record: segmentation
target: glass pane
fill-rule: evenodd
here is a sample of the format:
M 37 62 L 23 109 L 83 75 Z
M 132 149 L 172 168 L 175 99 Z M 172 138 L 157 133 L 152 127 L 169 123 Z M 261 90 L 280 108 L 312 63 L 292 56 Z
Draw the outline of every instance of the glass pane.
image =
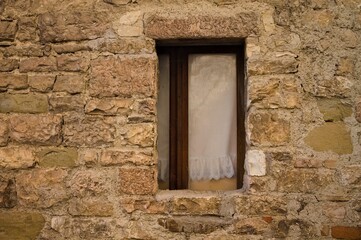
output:
M 237 139 L 236 78 L 236 54 L 194 54 L 189 56 L 189 74 L 188 78 L 189 84 L 189 179 L 189 189 L 206 190 L 225 190 L 236 189 L 236 173 Z
M 158 95 L 157 107 L 158 119 L 158 140 L 157 144 L 158 158 L 158 169 L 159 173 L 158 175 L 159 189 L 169 189 L 169 100 L 169 55 L 159 55 L 159 72 Z

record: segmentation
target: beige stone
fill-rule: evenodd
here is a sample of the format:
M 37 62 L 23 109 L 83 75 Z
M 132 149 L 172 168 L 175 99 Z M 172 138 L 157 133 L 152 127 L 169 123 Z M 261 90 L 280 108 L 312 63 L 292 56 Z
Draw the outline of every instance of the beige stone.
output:
M 11 46 L 10 46 L 5 49 L 1 49 L 0 51 L 3 52 L 4 56 L 7 57 L 17 56 L 24 57 L 43 57 L 45 52 L 46 53 L 48 52 L 47 49 L 47 48 L 41 45 L 33 44 L 28 44 L 30 45 Z
M 352 108 L 350 105 L 343 103 L 338 99 L 332 99 L 322 98 L 317 100 L 317 103 L 320 111 L 323 115 L 324 120 L 328 122 L 329 121 L 341 121 L 346 117 L 347 117 L 351 116 L 352 112 Z
M 0 146 L 6 146 L 8 142 L 9 134 L 9 126 L 8 121 L 4 118 L 0 118 Z
M 119 186 L 120 192 L 127 194 L 145 195 L 149 194 L 153 194 L 156 192 L 157 184 L 156 177 L 156 173 L 154 169 L 132 168 L 124 168 L 119 168 Z
M 100 164 L 105 166 L 116 165 L 124 165 L 130 163 L 137 165 L 153 165 L 155 164 L 155 160 L 151 153 L 143 152 L 126 151 L 122 150 L 104 150 L 101 155 L 100 160 Z
M 16 38 L 21 41 L 31 41 L 36 40 L 38 39 L 37 28 L 37 23 L 36 25 L 37 20 L 36 17 L 32 16 L 33 17 L 24 17 L 20 18 L 18 24 L 19 26 Z
M 134 100 L 130 99 L 92 99 L 86 104 L 85 108 L 85 112 L 89 114 L 100 115 L 125 115 L 131 111 L 130 105 L 131 106 L 132 105 Z
M 133 1 L 131 0 L 102 0 L 106 3 L 107 3 L 111 4 L 115 6 L 122 6 L 127 4 Z
M 322 206 L 322 211 L 323 215 L 327 217 L 331 222 L 342 222 L 344 219 L 346 215 L 346 211 L 345 207 L 341 204 L 335 203 L 326 203 L 326 204 Z
M 99 57 L 91 62 L 92 71 L 89 83 L 89 90 L 91 95 L 99 97 L 112 96 L 124 96 L 126 97 L 136 95 L 153 96 L 155 92 L 156 74 L 156 60 L 153 58 L 142 57 L 130 58 L 121 58 L 110 56 L 106 57 Z
M 90 51 L 91 49 L 91 47 L 87 44 L 82 43 L 78 43 L 70 42 L 72 43 L 67 43 L 52 45 L 52 47 L 56 53 L 60 54 L 67 53 L 74 53 L 80 51 Z
M 109 40 L 107 39 L 93 47 L 95 49 L 103 51 L 107 51 L 112 53 L 121 54 L 126 54 L 147 53 L 153 53 L 155 50 L 155 44 L 154 40 L 147 38 L 143 39 L 133 38 L 122 38 L 120 39 L 111 39 Z
M 296 159 L 294 163 L 294 167 L 299 168 L 317 168 L 322 167 L 322 161 L 317 159 Z
M 352 187 L 360 189 L 361 187 L 361 181 L 360 183 L 361 175 L 361 165 L 359 164 L 353 164 L 355 165 L 350 165 L 341 169 L 341 183 L 345 186 Z
M 74 167 L 78 157 L 78 153 L 76 149 L 72 148 L 47 148 L 37 152 L 36 155 L 40 167 Z
M 279 74 L 283 74 L 294 73 L 298 71 L 298 62 L 295 57 L 291 54 L 285 53 L 286 54 L 281 54 L 272 56 L 264 57 L 254 57 L 248 60 L 248 72 L 251 76 L 256 75 Z
M 143 33 L 143 13 L 140 11 L 136 11 L 130 12 L 130 11 L 121 16 L 120 18 L 113 22 L 113 27 L 118 35 L 124 37 L 134 37 L 141 36 Z
M 350 58 L 346 57 L 340 59 L 337 65 L 337 74 L 340 75 L 350 74 L 354 72 L 354 66 L 355 68 L 354 60 Z
M 44 92 L 48 92 L 52 90 L 55 80 L 55 76 L 53 75 L 29 75 L 28 78 L 30 88 L 31 88 L 35 91 Z
M 120 205 L 123 210 L 124 208 L 124 212 L 131 213 L 138 210 L 148 213 L 168 213 L 168 207 L 166 202 L 162 201 L 155 201 L 151 199 L 147 198 L 144 199 L 139 197 L 134 198 L 134 197 L 130 198 L 124 197 L 120 200 Z
M 7 113 L 11 112 L 18 113 L 44 113 L 48 112 L 48 99 L 46 95 L 36 94 L 0 94 L 0 112 L 3 113 Z
M 307 27 L 312 29 L 316 29 L 317 30 L 322 31 L 330 27 L 334 19 L 334 16 L 331 10 L 311 10 L 306 12 L 305 12 L 303 16 L 302 17 L 302 24 Z
M 81 112 L 84 110 L 85 102 L 84 98 L 81 96 L 77 95 L 71 96 L 73 95 L 62 95 L 52 94 L 49 99 L 50 109 L 55 112 L 61 112 L 74 111 Z
M 308 134 L 305 139 L 305 143 L 309 146 L 316 151 L 331 151 L 340 155 L 345 154 L 351 154 L 353 151 L 353 145 L 351 139 L 350 133 L 345 124 L 343 123 L 337 123 L 327 122 L 320 126 L 315 128 L 311 130 Z
M 348 78 L 340 76 L 335 76 L 337 77 L 331 79 L 327 79 L 319 80 L 317 83 L 315 96 L 325 97 L 347 97 L 350 95 L 353 84 Z
M 86 58 L 80 56 L 72 55 L 61 55 L 57 57 L 57 66 L 59 71 L 79 72 L 85 72 L 89 67 L 89 60 Z
M 155 142 L 154 143 L 155 139 L 154 124 L 146 123 L 142 124 L 136 124 L 126 125 L 123 129 L 125 133 L 123 135 L 124 139 L 123 141 L 125 145 L 131 144 L 132 145 L 137 145 L 143 147 L 149 147 L 154 146 Z
M 82 149 L 79 154 L 79 163 L 82 165 L 90 166 L 95 165 L 98 163 L 100 154 L 100 151 L 96 149 Z
M 246 195 L 242 196 L 234 198 L 235 204 L 235 212 L 241 215 L 272 215 L 270 216 L 279 215 L 285 215 L 287 212 L 287 203 L 285 199 L 282 195 L 280 196 L 274 195 L 276 196 L 270 195 L 261 196 L 253 195 Z
M 70 146 L 98 146 L 96 147 L 112 145 L 115 140 L 116 136 L 116 129 L 115 127 L 117 123 L 116 119 L 112 117 L 95 117 L 81 116 L 73 115 L 75 116 L 66 117 L 64 118 L 63 135 L 65 145 Z
M 0 76 L 0 88 L 17 89 L 23 89 L 28 87 L 28 81 L 27 76 L 22 74 L 20 75 L 15 74 L 1 73 Z
M 57 75 L 55 83 L 53 89 L 56 92 L 67 92 L 71 94 L 81 93 L 84 89 L 85 85 L 85 80 L 83 75 L 79 75 L 77 74 L 75 75 Z
M 67 176 L 67 172 L 65 170 L 57 169 L 36 169 L 32 171 L 23 172 L 17 175 L 16 179 L 18 196 L 19 204 L 23 206 L 29 207 L 44 208 L 48 208 L 68 198 L 67 192 L 66 191 L 65 180 Z
M 10 118 L 10 136 L 12 140 L 19 143 L 23 143 L 45 145 L 59 145 L 61 142 L 61 129 L 62 117 L 58 115 L 12 115 Z
M 27 239 L 36 239 L 39 235 L 45 224 L 45 220 L 42 214 L 35 212 L 21 212 L 18 211 L 14 212 L 0 212 L 1 232 L 1 238 L 4 239 L 20 240 Z
M 0 41 L 12 41 L 14 40 L 17 29 L 17 23 L 16 21 L 8 20 L 10 21 L 2 20 L 0 22 Z
M 15 59 L 0 59 L 0 72 L 10 72 L 18 68 L 19 66 L 19 61 Z
M 270 225 L 260 217 L 252 217 L 254 218 L 250 218 L 242 219 L 238 220 L 234 225 L 235 229 L 236 232 L 240 234 L 261 234 L 263 233 L 270 228 Z
M 259 145 L 283 145 L 289 142 L 290 138 L 290 123 L 284 119 L 280 118 L 277 114 L 273 113 L 272 114 L 268 113 L 254 113 L 250 115 L 249 119 L 251 126 L 251 140 L 252 144 Z
M 84 199 L 73 199 L 70 201 L 68 211 L 71 215 L 76 216 L 88 216 L 105 217 L 112 216 L 113 214 L 113 204 L 109 201 L 104 199 L 94 198 L 88 198 Z
M 53 57 L 42 57 L 38 58 L 32 57 L 34 58 L 28 58 L 20 61 L 19 70 L 19 71 L 23 73 L 30 72 L 51 72 L 56 71 L 57 67 L 56 66 L 56 59 Z
M 1 168 L 10 169 L 16 169 L 29 168 L 35 165 L 35 158 L 33 152 L 30 148 L 24 147 L 9 147 L 7 148 L 1 148 L 0 151 L 0 166 Z
M 170 203 L 170 212 L 175 215 L 186 215 L 190 214 L 195 215 L 219 215 L 219 211 L 221 203 L 221 199 L 217 197 L 197 197 L 199 198 L 191 197 L 175 197 Z

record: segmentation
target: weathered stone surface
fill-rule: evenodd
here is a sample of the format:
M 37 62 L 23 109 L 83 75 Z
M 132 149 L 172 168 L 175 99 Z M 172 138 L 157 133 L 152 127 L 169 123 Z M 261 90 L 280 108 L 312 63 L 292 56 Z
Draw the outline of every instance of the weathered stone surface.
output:
M 73 199 L 70 201 L 68 211 L 71 215 L 76 216 L 92 216 L 103 217 L 112 216 L 113 214 L 113 204 L 107 200 L 106 199 L 98 198 L 88 198 L 84 199 Z
M 158 225 L 162 226 L 172 232 L 198 233 L 204 234 L 208 234 L 218 229 L 223 228 L 229 225 L 229 223 L 221 219 L 212 217 L 194 217 L 190 218 L 184 217 L 173 217 L 169 218 L 162 218 L 158 219 Z
M 104 150 L 101 155 L 100 160 L 100 164 L 105 166 L 116 165 L 123 165 L 129 163 L 131 163 L 137 165 L 153 165 L 155 164 L 155 160 L 151 153 L 141 152 L 128 151 L 120 150 Z
M 23 172 L 17 175 L 16 180 L 18 196 L 19 204 L 23 206 L 41 208 L 48 208 L 68 198 L 66 191 L 65 180 L 67 176 L 67 172 L 65 170 L 57 169 L 51 169 L 47 170 L 43 169 L 36 169 L 32 171 Z
M 281 107 L 288 108 L 292 108 L 299 107 L 301 99 L 300 94 L 300 84 L 294 76 L 280 75 L 278 76 L 254 76 L 249 78 L 249 82 L 250 88 L 249 93 L 249 97 L 251 101 L 254 105 L 259 106 L 265 108 L 277 108 Z
M 35 158 L 32 151 L 28 148 L 18 147 L 10 147 L 8 148 L 1 148 L 0 151 L 0 167 L 2 168 L 11 169 L 28 168 L 32 167 L 35 163 Z
M 72 43 L 66 43 L 62 44 L 52 45 L 53 50 L 59 54 L 68 53 L 72 53 L 80 51 L 90 51 L 91 49 L 91 48 L 88 44 L 80 43 L 76 43 L 70 42 Z
M 1 53 L 2 51 L 4 55 L 6 57 L 20 56 L 21 57 L 40 57 L 44 56 L 44 54 L 49 52 L 50 49 L 49 49 L 45 46 L 33 44 L 29 44 L 31 45 L 10 46 L 4 49 L 0 49 Z
M 240 197 L 235 198 L 235 212 L 241 215 L 284 215 L 287 213 L 287 203 L 283 196 L 265 196 L 249 195 L 245 195 Z
M 255 57 L 251 58 L 248 62 L 248 72 L 251 76 L 256 75 L 279 74 L 296 73 L 298 70 L 298 62 L 295 57 L 291 54 L 284 53 L 286 54 L 280 54 L 275 56 L 265 57 Z
M 284 119 L 280 118 L 277 114 L 273 113 L 254 113 L 250 115 L 249 119 L 251 127 L 251 143 L 255 145 L 283 145 L 289 142 L 290 138 L 290 123 Z
M 266 160 L 266 156 L 263 151 L 259 150 L 248 150 L 246 154 L 245 167 L 247 174 L 251 176 L 262 176 L 266 175 L 266 167 L 267 169 Z
M 360 188 L 361 186 L 361 165 L 359 164 L 354 164 L 356 165 L 352 165 L 344 167 L 341 171 L 341 181 L 344 186 L 348 186 L 352 188 Z
M 113 22 L 113 28 L 119 36 L 126 37 L 135 37 L 143 35 L 143 13 L 140 11 L 134 11 L 130 12 L 131 11 L 127 12 L 116 21 Z
M 333 226 L 335 227 L 331 227 L 331 233 L 332 237 L 339 239 L 360 239 L 361 237 L 361 227 L 338 226 Z
M 62 117 L 58 115 L 12 115 L 10 118 L 10 136 L 13 141 L 20 143 L 24 143 L 44 145 L 57 145 L 61 143 L 61 129 Z
M 353 84 L 352 83 L 348 78 L 340 76 L 336 76 L 335 78 L 331 79 L 326 79 L 320 80 L 317 82 L 315 95 L 321 97 L 347 97 L 350 95 L 351 89 Z
M 58 70 L 60 71 L 79 72 L 85 72 L 89 67 L 89 65 L 90 63 L 88 59 L 80 56 L 70 55 L 62 55 L 57 57 L 57 62 Z
M 79 164 L 81 165 L 92 166 L 97 164 L 99 160 L 100 156 L 100 150 L 95 149 L 91 148 L 92 149 L 82 149 L 79 154 Z
M 147 53 L 153 53 L 155 49 L 155 45 L 154 40 L 148 38 L 144 39 L 132 38 L 122 38 L 120 39 L 112 40 L 107 40 L 98 44 L 94 47 L 94 49 L 103 51 L 107 51 L 112 53 L 121 54 L 126 54 Z
M 240 12 L 236 14 L 232 13 L 228 15 L 209 15 L 197 13 L 193 15 L 186 12 L 172 15 L 168 13 L 157 12 L 152 14 L 146 15 L 145 20 L 145 35 L 151 38 L 158 39 L 164 39 L 185 38 L 189 39 L 196 38 L 224 38 L 237 37 L 239 38 L 248 36 L 252 34 L 258 33 L 259 30 L 257 24 L 258 20 L 256 15 L 252 12 Z
M 89 114 L 110 115 L 125 115 L 131 111 L 130 107 L 133 103 L 134 100 L 130 99 L 92 99 L 86 104 L 85 108 L 85 112 Z
M 302 17 L 302 24 L 304 27 L 320 31 L 324 31 L 330 27 L 332 23 L 334 18 L 334 14 L 329 10 L 310 10 L 305 13 Z
M 323 117 L 326 122 L 342 121 L 345 117 L 347 117 L 351 116 L 352 112 L 352 108 L 350 105 L 342 103 L 339 99 L 329 99 L 324 98 L 316 100 L 320 111 L 323 115 Z
M 28 87 L 27 78 L 27 76 L 25 75 L 7 74 L 0 74 L 0 88 L 17 89 L 23 89 Z
M 0 208 L 12 208 L 16 206 L 17 204 L 17 195 L 15 183 L 15 179 L 12 177 L 10 178 L 6 177 L 2 177 L 0 174 Z
M 139 210 L 148 213 L 168 213 L 168 207 L 166 202 L 164 201 L 155 201 L 152 199 L 147 198 L 143 199 L 137 196 L 136 198 L 133 197 L 129 198 L 123 197 L 120 201 L 120 205 L 122 209 L 124 209 L 125 212 L 130 213 L 135 212 L 133 211 Z
M 143 57 L 129 58 L 122 58 L 109 56 L 107 57 L 99 57 L 91 62 L 92 71 L 89 86 L 90 95 L 100 97 L 109 96 L 129 96 L 138 95 L 153 96 L 155 91 L 156 75 L 156 59 Z
M 49 99 L 50 109 L 55 112 L 62 112 L 73 111 L 82 112 L 84 111 L 85 101 L 83 97 L 78 95 L 71 96 L 67 95 L 62 95 L 52 94 Z
M 56 92 L 67 92 L 71 94 L 81 93 L 84 90 L 85 86 L 85 81 L 84 76 L 80 75 L 57 75 L 53 90 Z
M 346 210 L 344 205 L 343 204 L 333 203 L 327 203 L 322 206 L 322 211 L 323 215 L 329 219 L 329 221 L 334 222 L 342 222 L 344 219 L 346 215 Z
M 46 148 L 36 153 L 36 155 L 40 167 L 74 167 L 78 157 L 78 153 L 76 149 L 72 148 Z
M 6 146 L 8 142 L 9 134 L 9 130 L 8 121 L 6 119 L 2 118 L 0 118 L 0 146 Z
M 294 163 L 294 167 L 299 168 L 317 168 L 322 167 L 322 165 L 323 161 L 316 159 L 296 159 Z
M 18 31 L 17 36 L 16 36 L 18 40 L 23 41 L 33 41 L 38 39 L 37 30 L 37 26 L 36 21 L 38 20 L 34 17 L 22 17 L 19 19 L 18 26 L 19 24 Z
M 29 86 L 35 91 L 44 92 L 48 92 L 52 90 L 55 80 L 55 76 L 53 75 L 29 75 L 28 78 Z
M 19 66 L 19 61 L 15 59 L 0 59 L 0 72 L 9 72 L 14 70 L 18 68 Z
M 42 57 L 38 58 L 32 57 L 33 58 L 28 58 L 20 61 L 19 70 L 21 72 L 51 72 L 56 71 L 57 67 L 56 66 L 56 59 L 53 57 Z
M 113 171 L 109 170 L 101 169 L 103 170 L 95 169 L 88 169 L 84 170 L 78 170 L 72 175 L 70 180 L 67 184 L 68 187 L 70 187 L 71 192 L 74 197 L 83 198 L 90 197 L 94 197 L 109 196 L 109 193 L 114 189 L 113 182 L 116 176 Z
M 274 237 L 279 238 L 283 238 L 287 237 L 291 239 L 295 239 L 295 238 L 303 236 L 307 236 L 311 238 L 315 238 L 318 234 L 316 233 L 316 229 L 313 223 L 300 219 L 295 218 L 297 219 L 287 219 L 278 221 L 278 222 L 275 229 Z
M 154 125 L 152 124 L 145 123 L 143 124 L 136 124 L 126 125 L 123 129 L 123 133 L 122 134 L 124 138 L 123 143 L 125 145 L 131 144 L 132 145 L 137 145 L 143 147 L 149 147 L 154 146 L 155 142 L 155 138 Z
M 361 98 L 356 104 L 355 113 L 355 117 L 357 121 L 361 123 Z
M 35 212 L 15 212 L 0 212 L 1 231 L 0 238 L 3 239 L 21 240 L 26 239 L 36 239 L 39 235 L 45 224 L 45 220 L 43 216 L 39 213 Z
M 5 20 L 1 20 L 0 23 L 0 41 L 12 41 L 14 40 L 17 29 L 17 22 L 12 20 L 7 21 Z
M 107 3 L 111 4 L 115 6 L 122 6 L 127 4 L 133 1 L 131 0 L 102 0 L 106 3 Z
M 52 42 L 75 41 L 93 39 L 103 36 L 109 28 L 109 26 L 105 21 L 107 13 L 100 13 L 92 11 L 76 11 L 72 10 L 62 14 L 52 13 L 50 12 L 40 15 L 39 20 L 40 37 L 42 42 Z
M 15 112 L 16 113 L 43 113 L 48 112 L 48 100 L 46 95 L 34 94 L 0 94 L 0 112 L 3 113 Z
M 320 126 L 315 128 L 311 130 L 305 139 L 305 143 L 309 146 L 316 151 L 331 151 L 341 155 L 344 154 L 351 154 L 353 151 L 353 147 L 349 130 L 346 127 L 344 123 L 337 123 L 327 122 Z
M 270 228 L 269 224 L 266 221 L 259 217 L 252 217 L 254 218 L 250 218 L 242 219 L 238 220 L 234 225 L 235 229 L 235 232 L 240 234 L 255 235 L 264 233 L 264 232 Z
M 277 161 L 286 162 L 292 160 L 292 154 L 290 152 L 284 151 L 278 151 L 276 152 L 267 152 L 266 155 L 266 159 L 270 161 Z
M 122 193 L 129 194 L 135 194 L 139 195 L 154 194 L 156 191 L 157 186 L 156 173 L 154 169 L 130 168 L 120 168 L 119 173 L 119 188 Z
M 116 133 L 116 127 L 117 122 L 115 118 L 109 117 L 77 116 L 73 116 L 65 117 L 64 121 L 63 132 L 64 141 L 65 145 L 70 146 L 94 146 L 111 145 L 115 141 Z
M 175 197 L 170 203 L 170 212 L 175 215 L 189 215 L 187 214 L 196 215 L 219 215 L 219 211 L 221 203 L 221 199 L 216 197 L 201 197 L 197 198 L 187 197 Z
M 355 68 L 354 60 L 349 58 L 350 57 L 345 57 L 340 59 L 337 65 L 337 75 L 343 75 L 350 74 L 354 72 L 354 66 Z

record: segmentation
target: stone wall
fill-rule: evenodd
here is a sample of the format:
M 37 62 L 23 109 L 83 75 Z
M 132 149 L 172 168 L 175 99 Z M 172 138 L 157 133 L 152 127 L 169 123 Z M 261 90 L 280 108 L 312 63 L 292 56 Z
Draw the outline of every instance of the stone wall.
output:
M 92 0 L 88 1 L 48 0 L 6 0 L 0 3 L 0 239 L 264 239 L 275 238 L 302 239 L 361 238 L 361 5 L 360 0 L 243 0 L 173 0 Z M 248 147 L 244 189 L 228 192 L 158 191 L 157 178 L 156 135 L 157 57 L 155 51 L 155 39 L 245 38 L 249 104 L 247 121 Z

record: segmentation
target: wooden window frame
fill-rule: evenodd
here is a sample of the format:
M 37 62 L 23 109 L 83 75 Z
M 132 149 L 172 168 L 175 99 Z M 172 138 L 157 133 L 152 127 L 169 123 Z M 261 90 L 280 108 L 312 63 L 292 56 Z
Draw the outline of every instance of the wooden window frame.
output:
M 245 118 L 246 104 L 245 68 L 245 53 L 244 42 L 236 44 L 206 45 L 178 45 L 163 45 L 157 46 L 157 51 L 158 55 L 165 54 L 169 55 L 170 73 L 169 79 L 170 81 L 170 105 L 169 144 L 169 190 L 180 189 L 187 189 L 189 180 L 188 171 L 188 56 L 191 54 L 225 54 L 229 53 L 236 54 L 237 80 L 237 171 L 237 189 L 242 188 L 244 171 L 244 164 L 246 148 Z

